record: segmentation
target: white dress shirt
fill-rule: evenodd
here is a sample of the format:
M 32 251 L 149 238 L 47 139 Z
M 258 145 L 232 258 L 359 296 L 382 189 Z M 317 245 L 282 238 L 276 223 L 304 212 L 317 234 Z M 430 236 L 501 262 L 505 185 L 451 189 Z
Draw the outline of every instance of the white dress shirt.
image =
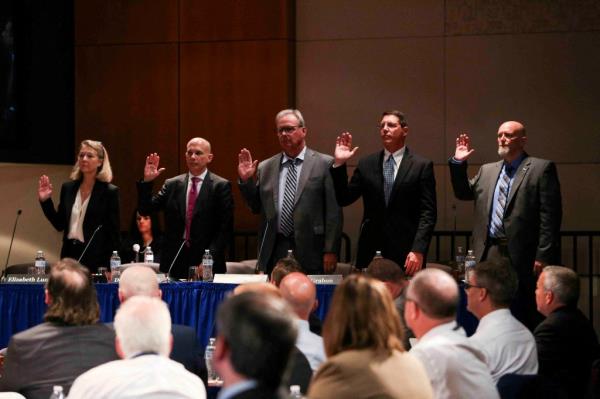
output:
M 316 371 L 321 364 L 326 360 L 323 341 L 322 337 L 310 331 L 309 322 L 305 320 L 298 319 L 296 320 L 298 331 L 298 335 L 296 343 L 296 347 L 305 355 L 309 362 L 312 370 Z
M 166 357 L 153 354 L 148 354 L 133 358 L 109 362 L 91 369 L 79 376 L 74 382 L 69 392 L 68 398 L 72 399 L 87 398 L 93 399 L 112 398 L 150 398 L 154 399 L 187 398 L 206 399 L 206 390 L 202 381 L 199 377 L 186 370 L 183 365 Z
M 88 196 L 85 201 L 82 201 L 81 190 L 78 190 L 76 196 L 71 212 L 69 231 L 67 237 L 70 239 L 75 239 L 81 242 L 85 242 L 83 230 L 83 223 L 86 214 L 89 201 L 91 197 L 91 192 Z
M 538 374 L 538 360 L 535 340 L 532 333 L 520 322 L 512 316 L 509 309 L 498 309 L 482 317 L 475 333 L 469 339 L 484 353 L 488 367 L 496 383 L 502 375 L 510 373 L 521 374 Z
M 468 340 L 462 328 L 453 321 L 433 328 L 420 338 L 416 344 L 411 348 L 410 353 L 417 357 L 424 365 L 434 391 L 434 397 L 438 399 L 453 398 L 477 398 L 494 399 L 500 397 L 486 364 L 484 354 Z

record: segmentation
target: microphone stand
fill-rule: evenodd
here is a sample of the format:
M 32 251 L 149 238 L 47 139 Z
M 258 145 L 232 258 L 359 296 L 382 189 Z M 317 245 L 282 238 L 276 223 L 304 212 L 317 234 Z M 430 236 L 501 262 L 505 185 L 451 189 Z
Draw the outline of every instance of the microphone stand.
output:
M 171 263 L 167 272 L 167 281 L 170 282 L 174 281 L 170 276 L 171 271 L 182 249 L 185 244 L 186 244 L 187 240 L 184 239 Z
M 102 225 L 99 225 L 95 230 L 93 233 L 91 237 L 77 261 L 80 262 L 90 245 L 93 241 L 97 232 L 102 228 Z
M 22 211 L 21 209 L 18 209 L 14 225 L 10 243 L 9 246 L 6 262 L 5 267 L 1 274 L 0 275 L 0 279 L 3 277 L 6 272 L 6 268 L 7 269 L 11 251 L 16 231 L 16 229 L 20 215 L 21 215 Z

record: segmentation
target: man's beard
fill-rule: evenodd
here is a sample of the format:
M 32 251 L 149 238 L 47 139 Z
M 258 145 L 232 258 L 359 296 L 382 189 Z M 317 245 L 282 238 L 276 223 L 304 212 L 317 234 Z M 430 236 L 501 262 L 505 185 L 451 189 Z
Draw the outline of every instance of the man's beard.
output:
M 510 148 L 506 147 L 499 146 L 497 151 L 499 156 L 501 157 L 505 157 L 509 153 L 509 149 Z

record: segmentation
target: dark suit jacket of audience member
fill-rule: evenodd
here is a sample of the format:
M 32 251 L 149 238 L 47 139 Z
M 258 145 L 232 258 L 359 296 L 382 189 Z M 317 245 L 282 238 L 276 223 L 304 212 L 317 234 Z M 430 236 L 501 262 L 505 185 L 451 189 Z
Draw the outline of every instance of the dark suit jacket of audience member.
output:
M 67 394 L 75 378 L 84 372 L 94 367 L 107 362 L 118 359 L 115 349 L 115 339 L 114 330 L 103 324 L 83 326 L 67 326 L 46 322 L 14 335 L 9 343 L 5 361 L 5 369 L 4 374 L 0 380 L 0 391 L 16 391 L 31 399 L 47 399 L 51 394 L 54 385 L 61 385 Z
M 95 230 L 102 224 L 82 259 L 81 263 L 89 268 L 92 273 L 100 266 L 108 266 L 112 250 L 120 250 L 120 229 L 119 192 L 117 187 L 106 182 L 96 181 L 91 194 L 83 223 L 84 245 L 89 242 Z M 68 236 L 72 209 L 80 186 L 80 180 L 65 182 L 61 187 L 59 207 L 55 210 L 52 198 L 40 203 L 46 217 L 57 231 L 63 231 L 63 245 L 61 251 L 61 258 L 68 257 L 79 259 L 80 253 L 71 252 Z
M 582 398 L 586 390 L 590 375 L 592 362 L 600 356 L 600 351 L 597 338 L 592 326 L 589 321 L 580 310 L 574 307 L 565 306 L 557 309 L 549 315 L 542 323 L 538 325 L 534 332 L 537 347 L 539 364 L 539 375 L 543 376 L 562 385 L 568 393 L 570 398 Z
M 213 273 L 226 273 L 225 258 L 225 251 L 233 232 L 233 200 L 231 190 L 231 183 L 227 180 L 208 171 L 202 184 L 196 202 L 192 217 L 190 236 L 190 250 L 189 265 L 175 264 L 172 275 L 182 278 L 187 278 L 187 266 L 200 264 L 205 249 L 210 249 L 213 259 Z M 148 214 L 164 209 L 165 230 L 162 243 L 161 262 L 161 271 L 167 271 L 181 244 L 184 236 L 186 216 L 186 201 L 188 178 L 187 173 L 166 180 L 160 191 L 152 197 L 152 183 L 138 182 L 138 209 L 143 214 Z
M 407 146 L 394 182 L 388 206 L 386 207 L 383 180 L 383 164 L 384 154 L 383 150 L 360 159 L 352 177 L 348 183 L 346 165 L 330 169 L 333 178 L 337 201 L 340 206 L 348 206 L 362 196 L 363 200 L 363 215 L 358 243 L 358 250 L 356 264 L 358 268 L 366 268 L 378 250 L 382 251 L 383 256 L 403 266 L 409 252 L 416 251 L 426 255 L 437 218 L 435 181 L 432 162 L 412 152 Z

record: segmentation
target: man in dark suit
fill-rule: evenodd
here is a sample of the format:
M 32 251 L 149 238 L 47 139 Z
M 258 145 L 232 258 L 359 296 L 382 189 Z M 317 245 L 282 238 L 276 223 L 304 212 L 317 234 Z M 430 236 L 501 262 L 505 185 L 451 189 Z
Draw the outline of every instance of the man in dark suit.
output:
M 207 384 L 207 371 L 204 362 L 202 349 L 198 342 L 194 328 L 184 325 L 172 324 L 171 331 L 173 338 L 172 348 L 169 357 L 174 360 L 184 365 L 187 370 L 197 375 Z M 162 298 L 162 292 L 159 287 L 157 278 L 155 273 L 150 267 L 142 266 L 130 266 L 122 272 L 119 282 L 118 296 L 121 303 L 134 296 L 144 296 Z
M 558 245 L 562 211 L 560 188 L 555 165 L 551 161 L 530 157 L 524 150 L 527 139 L 525 127 L 520 122 L 510 121 L 500 125 L 497 135 L 498 151 L 501 161 L 482 165 L 475 177 L 469 181 L 467 174 L 467 158 L 475 151 L 470 146 L 470 137 L 463 133 L 457 138 L 455 155 L 449 161 L 452 183 L 455 195 L 459 200 L 475 200 L 475 218 L 473 230 L 473 243 L 474 253 L 478 261 L 489 260 L 497 262 L 510 262 L 516 271 L 519 279 L 519 287 L 511 309 L 518 319 L 532 330 L 537 323 L 533 294 L 535 282 L 534 272 L 539 273 L 545 264 L 559 262 Z
M 226 300 L 219 308 L 217 318 L 217 326 L 218 336 L 213 360 L 215 368 L 223 380 L 223 386 L 219 397 L 230 399 L 259 398 L 284 398 L 280 385 L 295 345 L 297 332 L 291 315 L 292 311 L 283 300 L 273 295 L 266 295 L 251 291 L 235 295 Z
M 253 161 L 250 151 L 244 148 L 239 153 L 238 173 L 240 178 L 239 185 L 243 197 L 254 214 L 261 214 L 262 221 L 260 225 L 257 269 L 269 273 L 279 259 L 286 256 L 288 250 L 292 250 L 304 270 L 309 274 L 330 273 L 336 268 L 342 228 L 342 212 L 336 202 L 332 182 L 328 170 L 333 158 L 306 147 L 307 129 L 300 111 L 292 109 L 287 109 L 278 113 L 275 119 L 277 132 L 282 152 L 258 164 L 257 160 Z
M 600 358 L 600 351 L 596 334 L 590 322 L 576 306 L 579 298 L 580 284 L 579 278 L 573 270 L 559 266 L 547 266 L 539 276 L 535 293 L 537 308 L 546 318 L 534 331 L 539 361 L 539 374 L 563 387 L 569 398 L 583 398 L 586 391 L 591 373 L 591 365 L 594 360 Z
M 44 317 L 45 322 L 13 336 L 9 343 L 6 357 L 4 374 L 0 380 L 0 391 L 17 391 L 28 398 L 45 399 L 50 396 L 54 385 L 61 385 L 66 395 L 75 378 L 87 370 L 103 363 L 118 359 L 114 346 L 115 334 L 111 328 L 103 324 L 97 324 L 99 317 L 99 307 L 95 290 L 88 270 L 72 259 L 64 259 L 52 267 L 45 292 L 45 302 L 48 308 Z
M 330 172 L 333 178 L 337 200 L 341 206 L 348 206 L 362 196 L 363 200 L 363 214 L 358 245 L 356 264 L 357 268 L 366 268 L 373 258 L 377 250 L 381 250 L 383 256 L 405 267 L 406 274 L 412 275 L 422 268 L 437 218 L 435 185 L 435 181 L 432 162 L 412 152 L 404 145 L 408 132 L 408 126 L 404 114 L 398 111 L 383 112 L 380 124 L 380 134 L 384 150 L 360 159 L 352 177 L 348 183 L 346 162 L 356 153 L 358 147 L 352 148 L 352 135 L 347 131 L 336 139 L 335 160 Z
M 186 278 L 189 265 L 200 265 L 205 249 L 209 249 L 213 259 L 213 273 L 225 273 L 225 251 L 233 231 L 233 200 L 229 181 L 209 171 L 207 167 L 213 158 L 210 143 L 205 139 L 196 137 L 191 139 L 187 144 L 185 156 L 188 168 L 188 173 L 167 179 L 159 192 L 152 197 L 152 181 L 165 170 L 159 167 L 160 156 L 155 153 L 149 155 L 146 159 L 143 182 L 138 182 L 138 207 L 141 214 L 149 214 L 154 211 L 164 210 L 166 226 L 161 256 L 161 270 L 167 272 L 176 255 L 180 252 L 170 274 L 177 278 Z

